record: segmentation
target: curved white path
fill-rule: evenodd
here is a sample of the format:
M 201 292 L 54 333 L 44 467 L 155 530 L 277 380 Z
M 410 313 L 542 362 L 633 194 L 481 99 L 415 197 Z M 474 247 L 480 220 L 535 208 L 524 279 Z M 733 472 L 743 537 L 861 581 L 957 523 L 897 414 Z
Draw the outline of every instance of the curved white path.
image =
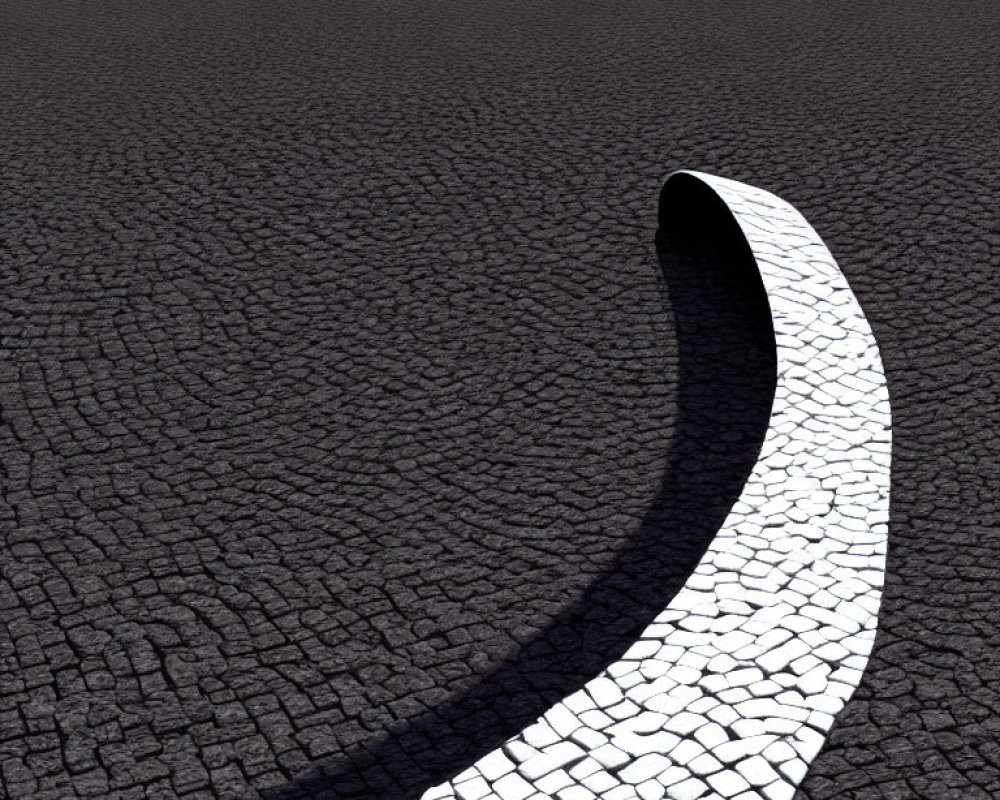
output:
M 770 303 L 777 349 L 777 385 L 768 429 L 760 456 L 737 503 L 684 587 L 626 654 L 583 688 L 552 707 L 541 719 L 450 781 L 427 791 L 422 799 L 503 800 L 593 800 L 736 798 L 740 800 L 790 800 L 837 715 L 858 684 L 872 647 L 883 580 L 887 533 L 890 462 L 890 406 L 880 358 L 871 330 L 847 282 L 818 235 L 793 207 L 761 189 L 705 174 L 685 172 L 709 186 L 729 207 L 753 251 Z

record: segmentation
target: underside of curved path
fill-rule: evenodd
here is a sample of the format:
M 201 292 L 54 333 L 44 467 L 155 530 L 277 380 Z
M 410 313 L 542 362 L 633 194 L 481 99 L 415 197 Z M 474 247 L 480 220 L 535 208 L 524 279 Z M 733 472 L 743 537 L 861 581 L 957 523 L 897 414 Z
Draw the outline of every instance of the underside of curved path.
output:
M 736 505 L 684 587 L 627 652 L 583 688 L 554 706 L 537 722 L 444 785 L 426 791 L 423 800 L 543 800 L 632 800 L 718 798 L 790 800 L 839 712 L 858 685 L 873 644 L 884 576 L 888 520 L 891 437 L 889 400 L 877 344 L 854 294 L 819 236 L 792 206 L 762 189 L 696 172 L 679 172 L 669 177 L 660 203 L 702 181 L 732 212 L 753 254 L 769 299 L 775 333 L 778 371 L 771 418 L 760 456 Z

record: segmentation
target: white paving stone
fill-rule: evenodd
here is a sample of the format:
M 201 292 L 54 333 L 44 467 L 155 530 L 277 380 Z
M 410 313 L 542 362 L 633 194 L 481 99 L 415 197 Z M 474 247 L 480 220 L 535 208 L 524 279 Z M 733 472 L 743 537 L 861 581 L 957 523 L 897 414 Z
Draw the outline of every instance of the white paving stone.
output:
M 536 756 L 517 766 L 518 772 L 529 781 L 534 781 L 571 762 L 578 760 L 586 755 L 586 751 L 576 744 L 570 741 L 559 741 Z
M 477 762 L 476 766 L 485 779 L 492 782 L 515 769 L 515 764 L 504 754 L 502 750 L 494 750 Z
M 671 765 L 671 761 L 664 756 L 657 753 L 648 753 L 638 758 L 623 769 L 617 774 L 622 781 L 633 784 L 638 784 L 650 779 L 666 770 Z
M 722 797 L 727 798 L 731 798 L 738 794 L 743 792 L 750 788 L 750 784 L 738 773 L 732 770 L 725 770 L 708 777 L 707 782 L 715 792 Z
M 753 756 L 738 763 L 735 768 L 740 774 L 752 787 L 764 787 L 781 778 L 764 756 Z
M 671 788 L 670 795 L 673 800 L 696 800 L 704 795 L 708 788 L 705 783 L 695 777 L 691 777 L 684 781 L 677 784 Z
M 523 800 L 535 792 L 535 788 L 517 773 L 511 773 L 502 777 L 493 784 L 493 788 L 496 794 L 504 800 Z
M 665 787 L 657 781 L 650 779 L 637 786 L 636 789 L 637 793 L 642 800 L 659 800 L 664 797 Z
M 535 787 L 540 790 L 543 794 L 552 795 L 564 788 L 575 784 L 579 781 L 572 777 L 564 770 L 560 769 L 553 772 L 534 782 Z

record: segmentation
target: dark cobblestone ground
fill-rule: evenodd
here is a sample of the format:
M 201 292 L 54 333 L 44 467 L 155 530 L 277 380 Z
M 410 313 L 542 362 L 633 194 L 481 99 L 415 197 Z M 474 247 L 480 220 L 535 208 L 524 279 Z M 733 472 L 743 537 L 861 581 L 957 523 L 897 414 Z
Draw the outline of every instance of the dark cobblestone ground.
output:
M 796 205 L 821 233 L 853 284 L 882 347 L 893 403 L 896 440 L 889 577 L 878 641 L 868 674 L 803 787 L 810 799 L 1000 797 L 1000 540 L 997 501 L 1000 231 L 996 223 L 999 24 L 992 3 L 639 4 L 607 9 L 596 3 L 465 5 L 200 3 L 71 4 L 9 0 L 0 7 L 0 351 L 0 532 L 0 782 L 11 799 L 408 797 L 517 728 L 608 658 L 667 600 L 734 497 L 767 408 L 769 367 L 758 293 L 656 246 L 656 199 L 662 176 L 679 166 L 707 170 L 773 190 Z

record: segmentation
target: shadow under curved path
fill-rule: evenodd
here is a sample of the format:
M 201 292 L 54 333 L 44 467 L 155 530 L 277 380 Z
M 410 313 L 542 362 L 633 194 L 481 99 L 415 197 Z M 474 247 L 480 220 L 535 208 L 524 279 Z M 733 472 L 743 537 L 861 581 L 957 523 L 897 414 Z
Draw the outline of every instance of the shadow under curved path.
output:
M 650 620 L 668 605 L 706 549 L 737 498 L 757 458 L 767 426 L 775 383 L 775 346 L 766 296 L 751 254 L 733 218 L 719 199 L 697 181 L 679 178 L 661 198 L 656 250 L 674 315 L 679 349 L 678 428 L 658 490 L 640 527 L 608 571 L 558 616 L 555 623 L 523 647 L 516 657 L 482 679 L 473 690 L 430 710 L 371 749 L 351 751 L 335 760 L 316 764 L 312 773 L 289 785 L 261 792 L 265 800 L 299 800 L 303 798 L 365 798 L 384 800 L 415 800 L 430 787 L 450 778 L 540 716 L 551 704 L 577 689 L 625 651 Z

